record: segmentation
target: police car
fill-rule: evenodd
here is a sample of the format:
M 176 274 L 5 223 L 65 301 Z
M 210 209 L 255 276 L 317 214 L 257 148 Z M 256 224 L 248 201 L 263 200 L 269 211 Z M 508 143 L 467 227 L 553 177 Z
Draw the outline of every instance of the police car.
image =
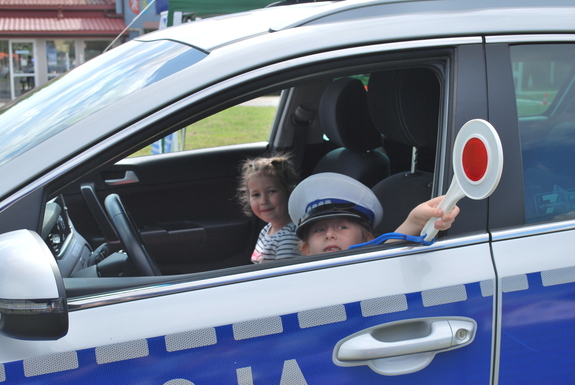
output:
M 94 59 L 0 109 L 0 382 L 30 384 L 296 384 L 515 384 L 572 383 L 575 379 L 575 247 L 575 24 L 575 5 L 570 1 L 349 1 L 285 5 L 201 20 L 141 36 Z M 393 231 L 414 205 L 447 192 L 458 164 L 454 143 L 462 126 L 479 119 L 496 130 L 502 147 L 502 173 L 497 187 L 487 199 L 461 198 L 458 220 L 432 243 L 398 242 L 257 265 L 249 260 L 262 223 L 243 215 L 235 199 L 240 162 L 247 157 L 282 151 L 293 152 L 302 178 L 322 171 L 346 174 L 369 186 L 383 203 L 384 219 L 378 233 Z M 231 111 L 268 111 L 263 133 L 226 139 L 221 145 L 202 145 L 202 135 L 216 135 L 218 127 L 202 124 Z M 262 129 L 251 114 L 242 122 L 234 112 L 234 122 L 245 135 Z M 150 151 L 179 137 L 178 152 Z M 478 160 L 488 172 L 495 161 L 485 157 Z M 184 132 L 193 148 L 181 146 Z M 271 107 L 250 107 L 271 101 Z

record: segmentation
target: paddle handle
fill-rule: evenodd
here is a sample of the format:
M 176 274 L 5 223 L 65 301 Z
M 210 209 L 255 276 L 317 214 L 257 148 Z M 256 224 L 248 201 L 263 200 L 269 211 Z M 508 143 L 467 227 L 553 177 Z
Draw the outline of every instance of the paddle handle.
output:
M 456 177 L 454 176 L 451 183 L 447 193 L 440 203 L 439 202 L 438 208 L 443 209 L 444 213 L 446 214 L 450 213 L 460 199 L 466 196 L 459 184 Z M 434 227 L 435 222 L 441 218 L 438 217 L 431 217 L 428 221 L 422 230 L 420 234 L 422 236 L 426 235 L 423 241 L 430 242 L 434 239 L 437 234 L 439 230 Z

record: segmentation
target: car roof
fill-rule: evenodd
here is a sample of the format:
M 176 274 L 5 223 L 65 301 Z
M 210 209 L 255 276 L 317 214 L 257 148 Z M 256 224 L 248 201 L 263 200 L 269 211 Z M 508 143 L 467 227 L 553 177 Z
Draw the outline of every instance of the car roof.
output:
M 292 20 L 299 17 L 308 17 L 317 13 L 321 9 L 332 2 L 315 2 L 286 6 L 272 7 L 232 14 L 219 16 L 198 20 L 146 34 L 136 39 L 140 41 L 151 41 L 165 39 L 177 41 L 200 49 L 207 52 L 211 51 L 217 47 L 269 32 L 271 26 L 287 19 Z
M 136 40 L 151 41 L 161 39 L 173 40 L 210 52 L 220 47 L 266 34 L 282 31 L 307 25 L 314 25 L 349 21 L 360 23 L 369 19 L 407 15 L 411 18 L 419 18 L 428 25 L 434 25 L 448 33 L 469 33 L 470 19 L 477 19 L 478 23 L 471 23 L 472 26 L 481 26 L 472 32 L 493 33 L 517 33 L 544 29 L 537 26 L 539 20 L 544 23 L 549 13 L 558 23 L 546 31 L 573 31 L 571 19 L 560 12 L 553 12 L 552 7 L 571 7 L 575 5 L 571 0 L 552 0 L 544 2 L 537 0 L 488 0 L 476 1 L 454 0 L 346 0 L 342 1 L 315 2 L 265 8 L 239 13 L 203 19 L 143 35 Z M 441 21 L 444 13 L 457 14 L 462 17 L 461 22 L 453 22 L 458 19 L 450 18 L 452 25 L 446 25 Z M 535 12 L 543 12 L 540 16 L 529 19 L 524 17 Z M 427 31 L 423 25 L 419 30 L 421 35 L 425 35 Z M 501 12 L 502 17 L 497 17 L 496 12 Z M 388 19 L 393 26 L 394 19 Z M 435 18 L 435 23 L 428 21 Z

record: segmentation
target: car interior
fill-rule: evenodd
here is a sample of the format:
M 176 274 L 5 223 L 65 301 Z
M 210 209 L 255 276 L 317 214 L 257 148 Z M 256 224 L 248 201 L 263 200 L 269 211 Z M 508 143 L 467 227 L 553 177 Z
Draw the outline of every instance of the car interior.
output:
M 224 273 L 219 269 L 264 269 L 268 266 L 252 265 L 250 257 L 260 230 L 265 224 L 257 218 L 244 216 L 235 197 L 239 174 L 239 165 L 243 159 L 268 153 L 288 151 L 292 153 L 301 178 L 320 172 L 337 172 L 351 176 L 373 189 L 384 207 L 384 223 L 374 230 L 376 235 L 394 231 L 413 208 L 434 195 L 433 181 L 438 133 L 442 118 L 443 78 L 442 63 L 435 61 L 369 71 L 332 74 L 273 89 L 278 102 L 268 141 L 244 143 L 185 151 L 124 158 L 104 167 L 99 167 L 58 191 L 47 205 L 41 234 L 56 258 L 70 296 L 78 296 L 134 284 L 136 278 L 190 279 L 190 274 L 202 277 Z M 345 251 L 329 255 L 302 257 L 301 261 L 317 258 L 332 258 L 350 253 Z M 101 281 L 92 288 L 89 283 L 94 277 Z M 284 265 L 300 261 L 277 261 Z M 182 121 L 191 131 L 189 119 Z M 104 279 L 114 279 L 107 287 Z M 155 137 L 144 142 L 149 146 Z
M 278 86 L 233 98 L 195 116 L 185 115 L 178 124 L 194 131 L 192 123 L 248 101 L 273 93 L 278 100 L 273 121 L 269 123 L 269 139 L 146 156 L 124 157 L 85 175 L 54 194 L 46 208 L 42 235 L 54 254 L 64 277 L 84 279 L 67 281 L 71 293 L 82 294 L 102 290 L 100 283 L 95 290 L 85 286 L 86 278 L 125 278 L 120 285 L 133 286 L 132 278 L 155 277 L 187 279 L 215 276 L 248 269 L 264 269 L 270 266 L 250 264 L 250 256 L 260 230 L 265 224 L 255 217 L 245 217 L 236 198 L 240 163 L 247 158 L 269 153 L 289 151 L 293 154 L 301 179 L 319 172 L 339 172 L 355 178 L 372 189 L 384 207 L 384 221 L 373 231 L 376 236 L 394 231 L 413 207 L 437 194 L 438 147 L 445 119 L 441 112 L 447 100 L 445 62 L 436 59 L 392 64 L 334 71 L 283 82 Z M 572 114 L 573 87 L 566 80 L 559 91 L 563 97 L 541 116 L 519 118 L 522 135 L 526 205 L 550 191 L 548 186 L 530 186 L 531 175 L 541 180 L 541 172 L 551 177 L 553 184 L 563 175 L 567 187 L 574 185 L 563 166 L 569 164 L 573 123 Z M 342 251 L 328 255 L 317 255 L 289 261 L 277 261 L 272 266 L 349 255 L 352 251 Z M 462 232 L 460 225 L 438 236 Z M 563 204 L 561 215 L 570 215 L 569 205 Z M 158 139 L 157 135 L 142 142 L 145 147 Z M 565 79 L 573 79 L 571 69 L 565 72 Z M 532 213 L 535 222 L 546 216 Z

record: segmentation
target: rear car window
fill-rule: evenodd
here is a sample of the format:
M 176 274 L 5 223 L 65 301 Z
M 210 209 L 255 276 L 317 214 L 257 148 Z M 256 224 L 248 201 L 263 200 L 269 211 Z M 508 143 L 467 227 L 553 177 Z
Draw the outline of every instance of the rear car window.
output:
M 511 53 L 523 159 L 525 206 L 525 223 L 534 223 L 575 218 L 575 178 L 572 173 L 575 168 L 575 94 L 575 45 L 571 44 L 523 45 L 511 47 Z
M 134 153 L 129 157 L 134 157 L 208 148 L 224 146 L 268 141 L 277 111 L 280 98 L 280 92 L 259 97 L 229 108 L 192 124 L 174 133 L 169 135 Z

